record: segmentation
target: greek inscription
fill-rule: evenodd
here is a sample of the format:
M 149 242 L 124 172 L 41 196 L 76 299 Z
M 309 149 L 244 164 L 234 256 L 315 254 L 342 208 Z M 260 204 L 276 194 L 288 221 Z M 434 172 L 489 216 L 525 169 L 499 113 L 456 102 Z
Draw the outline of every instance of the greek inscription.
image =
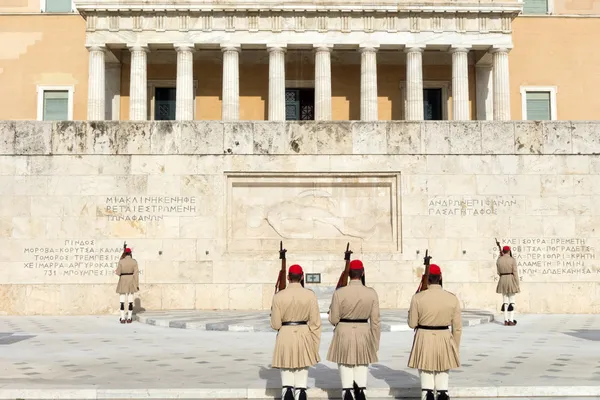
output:
M 105 198 L 102 206 L 104 215 L 106 215 L 109 221 L 160 221 L 166 216 L 192 216 L 196 214 L 197 210 L 195 197 L 178 196 L 142 196 L 136 197 L 113 196 Z
M 64 277 L 99 277 L 108 276 L 115 277 L 114 273 L 123 250 L 122 246 L 106 247 L 98 246 L 95 240 L 65 240 L 62 244 L 50 247 L 28 247 L 23 250 L 27 260 L 23 262 L 23 267 L 35 274 L 40 274 L 44 277 L 55 277 L 59 280 Z M 142 269 L 139 274 L 143 274 Z
M 595 274 L 600 273 L 595 261 L 595 248 L 589 245 L 586 239 L 578 238 L 512 238 L 510 239 L 498 239 L 502 244 L 510 246 L 514 257 L 517 262 L 521 281 L 523 276 L 529 277 L 543 275 L 564 275 L 569 276 Z M 498 257 L 499 252 L 497 246 L 490 249 L 494 259 Z M 499 279 L 496 275 L 495 280 Z
M 468 197 L 442 196 L 430 198 L 428 204 L 428 211 L 429 215 L 447 216 L 477 216 L 496 215 L 508 213 L 514 207 L 518 205 L 518 200 L 511 196 L 486 197 L 484 196 Z

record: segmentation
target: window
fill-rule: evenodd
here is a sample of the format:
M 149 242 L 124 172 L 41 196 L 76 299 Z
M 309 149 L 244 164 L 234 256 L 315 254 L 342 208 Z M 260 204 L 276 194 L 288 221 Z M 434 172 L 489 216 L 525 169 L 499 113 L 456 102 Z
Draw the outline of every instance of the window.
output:
M 73 86 L 38 86 L 38 120 L 52 121 L 61 120 L 73 120 L 73 94 L 74 90 Z
M 285 92 L 286 106 L 286 120 L 314 120 L 314 99 L 315 93 L 314 88 L 286 88 Z
M 548 14 L 550 9 L 549 4 L 549 0 L 524 0 L 523 10 L 523 14 L 527 15 L 544 14 Z
M 74 9 L 72 0 L 41 0 L 41 11 L 48 13 L 71 13 Z
M 557 120 L 556 99 L 557 87 L 521 87 L 522 107 L 522 120 Z

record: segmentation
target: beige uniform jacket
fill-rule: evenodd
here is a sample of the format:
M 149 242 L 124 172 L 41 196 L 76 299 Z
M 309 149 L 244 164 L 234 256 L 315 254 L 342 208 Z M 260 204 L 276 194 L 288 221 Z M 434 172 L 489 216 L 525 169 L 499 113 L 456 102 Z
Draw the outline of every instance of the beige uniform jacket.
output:
M 296 369 L 316 365 L 320 360 L 319 351 L 321 332 L 321 320 L 317 298 L 313 291 L 303 288 L 300 283 L 289 283 L 286 289 L 279 291 L 273 298 L 273 303 L 271 309 L 271 327 L 278 332 L 272 362 L 272 368 Z M 292 325 L 284 326 L 283 322 L 299 322 L 307 320 L 307 325 Z
M 520 292 L 520 285 L 516 260 L 508 254 L 503 255 L 498 257 L 496 265 L 497 265 L 497 272 L 499 276 L 496 292 L 499 294 L 514 294 Z
M 365 286 L 358 280 L 351 280 L 347 286 L 336 290 L 333 296 L 329 316 L 329 322 L 335 326 L 334 334 L 327 357 L 328 361 L 346 365 L 367 365 L 378 361 L 378 354 L 381 333 L 380 322 L 380 313 L 378 296 L 375 290 Z M 343 319 L 353 320 L 362 319 L 368 319 L 368 323 L 359 323 L 339 322 Z
M 458 298 L 453 294 L 442 289 L 441 285 L 429 285 L 427 289 L 416 294 L 412 298 L 408 314 L 408 324 L 411 328 L 416 329 L 413 345 L 408 363 L 408 367 L 429 371 L 445 371 L 460 367 L 459 354 L 459 349 L 462 331 L 462 323 L 461 308 Z M 448 329 L 442 330 L 426 330 L 417 326 L 432 327 L 452 327 L 452 332 Z
M 138 265 L 137 261 L 130 256 L 126 256 L 126 257 L 120 260 L 115 274 L 119 275 L 119 280 L 117 286 L 116 292 L 120 294 L 125 294 L 134 293 L 138 292 L 139 288 L 139 272 Z

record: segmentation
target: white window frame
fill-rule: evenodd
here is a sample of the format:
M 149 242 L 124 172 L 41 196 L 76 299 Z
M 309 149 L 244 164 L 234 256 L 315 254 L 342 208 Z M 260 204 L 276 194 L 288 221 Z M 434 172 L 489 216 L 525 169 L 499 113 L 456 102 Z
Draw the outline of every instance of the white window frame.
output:
M 46 4 L 47 0 L 40 0 L 40 9 L 42 13 L 45 13 L 46 11 Z M 75 7 L 75 3 L 74 0 L 71 1 L 72 6 L 72 10 L 68 13 L 74 13 L 77 11 Z M 62 14 L 60 13 L 51 13 L 54 14 Z
M 74 92 L 75 90 L 74 85 L 56 85 L 52 86 L 46 85 L 37 85 L 37 120 L 42 122 L 44 113 L 44 91 L 68 91 L 68 120 L 71 121 L 73 120 L 73 108 Z
M 555 0 L 547 0 L 547 10 L 546 15 L 553 15 L 554 13 L 555 4 Z M 539 17 L 545 15 L 543 14 L 525 14 L 521 13 L 520 15 L 519 13 L 519 17 Z M 524 5 L 524 0 L 519 0 L 518 2 Z
M 550 92 L 550 120 L 557 120 L 557 93 L 558 91 L 557 86 L 521 86 L 520 88 L 522 108 L 522 120 L 527 120 L 527 105 L 526 96 L 527 92 Z

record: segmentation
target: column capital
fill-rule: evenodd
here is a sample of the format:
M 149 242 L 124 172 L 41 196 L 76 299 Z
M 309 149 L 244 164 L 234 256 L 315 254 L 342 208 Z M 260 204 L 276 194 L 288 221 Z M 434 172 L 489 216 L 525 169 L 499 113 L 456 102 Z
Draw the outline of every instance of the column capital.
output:
M 105 44 L 92 44 L 90 45 L 86 45 L 86 47 L 90 52 L 95 51 L 106 52 L 107 50 L 107 48 Z
M 146 44 L 127 44 L 127 46 L 131 52 L 137 52 L 142 51 L 148 53 L 149 51 L 148 45 Z
M 287 50 L 287 44 L 267 44 L 267 50 L 269 53 L 272 52 L 286 52 Z
M 371 44 L 360 44 L 359 47 L 358 51 L 361 53 L 366 52 L 377 52 L 379 48 L 379 45 Z
M 491 53 L 508 53 L 512 50 L 512 46 L 494 46 L 488 51 Z
M 174 43 L 174 45 L 173 45 L 177 52 L 183 52 L 187 51 L 194 52 L 196 51 L 195 46 L 193 43 Z
M 222 44 L 220 45 L 222 53 L 223 52 L 234 51 L 239 53 L 240 51 L 241 53 L 241 45 L 239 44 Z
M 313 47 L 316 52 L 332 52 L 332 50 L 334 46 L 333 44 L 314 44 Z
M 451 53 L 467 53 L 471 50 L 472 46 L 468 45 L 452 45 L 449 51 Z
M 404 49 L 404 52 L 409 53 L 423 53 L 425 49 L 426 45 L 422 44 L 413 44 L 411 45 L 406 45 Z

